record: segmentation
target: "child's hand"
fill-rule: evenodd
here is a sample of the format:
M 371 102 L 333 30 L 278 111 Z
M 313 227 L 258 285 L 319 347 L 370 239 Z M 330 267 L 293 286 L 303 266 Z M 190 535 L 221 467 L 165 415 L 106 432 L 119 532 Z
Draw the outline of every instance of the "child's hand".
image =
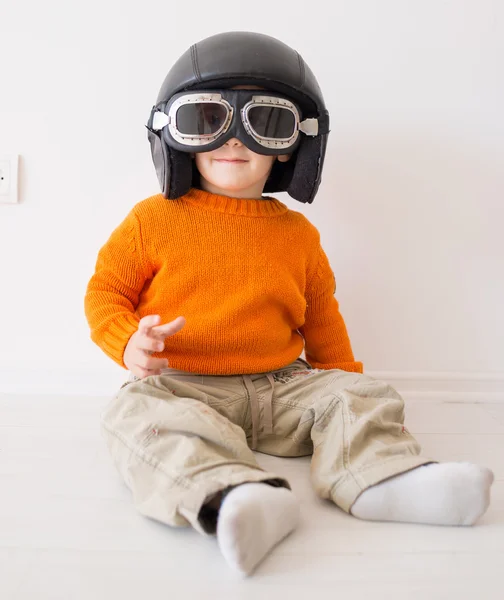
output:
M 176 333 L 182 329 L 186 322 L 184 317 L 178 317 L 170 323 L 156 326 L 160 320 L 160 315 L 147 315 L 140 320 L 138 329 L 131 337 L 126 347 L 123 358 L 124 363 L 131 372 L 138 377 L 143 378 L 150 375 L 159 375 L 162 369 L 168 367 L 168 360 L 164 359 L 151 357 L 152 352 L 161 352 L 164 348 L 164 339 Z

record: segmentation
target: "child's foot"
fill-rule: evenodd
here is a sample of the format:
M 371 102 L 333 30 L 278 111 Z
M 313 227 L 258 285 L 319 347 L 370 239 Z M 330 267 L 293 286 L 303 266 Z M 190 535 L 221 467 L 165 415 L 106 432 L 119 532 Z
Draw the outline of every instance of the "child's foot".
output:
M 229 564 L 244 574 L 250 574 L 272 548 L 290 533 L 297 525 L 299 518 L 299 504 L 293 493 L 286 488 L 280 488 L 261 483 L 251 483 L 240 485 L 232 490 L 225 498 L 220 509 L 217 525 L 217 536 L 220 549 L 223 555 Z
M 465 462 L 455 463 L 428 464 L 391 478 L 364 491 L 351 508 L 351 514 L 361 519 L 384 521 L 395 521 L 442 525 L 471 525 L 487 510 L 490 500 L 490 488 L 494 479 L 493 473 L 489 469 Z

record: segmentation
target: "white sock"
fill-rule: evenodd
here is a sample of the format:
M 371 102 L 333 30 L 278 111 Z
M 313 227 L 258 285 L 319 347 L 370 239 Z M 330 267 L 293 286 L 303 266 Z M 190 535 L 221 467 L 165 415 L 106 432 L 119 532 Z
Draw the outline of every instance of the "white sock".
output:
M 490 500 L 490 490 L 494 477 L 489 469 L 465 462 L 451 462 L 453 463 L 429 464 L 391 478 L 364 491 L 351 508 L 351 514 L 361 519 L 384 521 L 397 521 L 441 525 L 472 525 L 488 508 Z
M 293 493 L 286 488 L 280 488 L 261 483 L 250 483 L 237 486 L 226 496 L 220 508 L 217 526 L 217 537 L 220 550 L 228 563 L 243 574 L 250 574 L 272 548 L 290 533 L 297 525 L 299 518 L 299 504 Z

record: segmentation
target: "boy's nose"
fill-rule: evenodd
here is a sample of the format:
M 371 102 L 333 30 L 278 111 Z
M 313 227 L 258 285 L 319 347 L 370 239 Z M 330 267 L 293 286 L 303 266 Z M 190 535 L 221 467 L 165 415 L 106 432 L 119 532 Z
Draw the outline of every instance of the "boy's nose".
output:
M 225 145 L 230 145 L 228 146 L 233 147 L 242 146 L 243 145 L 241 141 L 239 139 L 235 138 L 232 138 L 226 141 Z

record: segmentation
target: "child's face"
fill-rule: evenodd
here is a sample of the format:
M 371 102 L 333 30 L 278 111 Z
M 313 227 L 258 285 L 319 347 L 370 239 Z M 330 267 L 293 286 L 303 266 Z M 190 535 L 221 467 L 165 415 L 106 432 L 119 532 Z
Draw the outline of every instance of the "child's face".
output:
M 260 198 L 275 159 L 285 163 L 291 155 L 274 156 L 258 154 L 250 150 L 238 138 L 232 138 L 220 147 L 212 151 L 196 153 L 195 157 L 196 165 L 201 176 L 201 186 L 204 190 L 217 194 L 239 198 Z M 263 89 L 256 86 L 236 86 L 231 89 Z
M 265 184 L 275 160 L 288 160 L 288 155 L 277 157 L 257 154 L 250 150 L 236 138 L 232 138 L 219 148 L 209 152 L 196 153 L 195 157 L 196 165 L 201 176 L 201 182 L 202 188 L 213 193 L 241 198 L 260 198 Z

